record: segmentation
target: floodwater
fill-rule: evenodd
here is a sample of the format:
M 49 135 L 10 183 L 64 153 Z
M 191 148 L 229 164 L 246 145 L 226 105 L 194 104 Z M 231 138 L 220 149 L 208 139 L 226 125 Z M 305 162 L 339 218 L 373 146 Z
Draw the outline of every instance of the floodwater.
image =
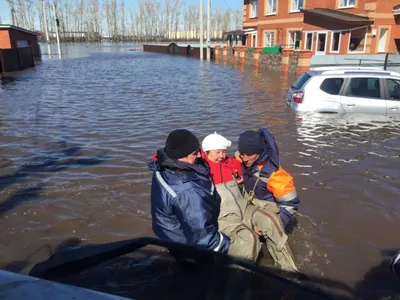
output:
M 201 62 L 196 59 L 142 52 L 130 52 L 128 46 L 63 46 L 63 59 L 46 55 L 37 67 L 0 80 L 0 268 L 26 273 L 33 264 L 47 258 L 66 240 L 78 240 L 83 244 L 94 244 L 152 235 L 149 195 L 151 173 L 146 169 L 151 156 L 163 144 L 168 133 L 177 128 L 188 128 L 201 139 L 215 130 L 233 141 L 232 153 L 236 150 L 238 137 L 242 131 L 267 126 L 275 136 L 279 147 L 282 166 L 293 175 L 302 202 L 296 227 L 290 235 L 291 243 L 299 264 L 305 273 L 330 282 L 341 282 L 354 289 L 354 297 L 366 299 L 394 299 L 400 292 L 388 268 L 388 260 L 400 247 L 400 117 L 375 115 L 343 115 L 295 114 L 286 105 L 284 99 L 287 89 L 297 77 L 232 65 Z

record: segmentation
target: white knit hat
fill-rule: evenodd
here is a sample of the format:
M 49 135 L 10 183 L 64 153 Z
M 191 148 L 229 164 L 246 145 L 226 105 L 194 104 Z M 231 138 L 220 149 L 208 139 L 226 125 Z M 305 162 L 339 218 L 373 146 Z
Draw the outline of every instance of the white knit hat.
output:
M 220 150 L 222 149 L 226 150 L 228 148 L 232 145 L 231 141 L 220 135 L 215 132 L 214 134 L 211 134 L 205 137 L 202 143 L 202 147 L 204 151 L 216 150 Z

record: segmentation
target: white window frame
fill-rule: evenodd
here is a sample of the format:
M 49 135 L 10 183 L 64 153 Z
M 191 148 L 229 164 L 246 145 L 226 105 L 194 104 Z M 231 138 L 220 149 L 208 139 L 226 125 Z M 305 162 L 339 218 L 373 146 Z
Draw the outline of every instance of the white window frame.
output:
M 339 53 L 340 51 L 342 36 L 342 31 L 331 31 L 330 48 L 330 53 Z M 332 49 L 333 47 L 333 43 L 334 39 L 333 38 L 335 33 L 339 33 L 339 39 L 338 50 L 334 50 Z
M 314 44 L 314 32 L 304 32 L 304 39 L 303 48 L 304 50 L 308 50 L 312 51 Z M 308 49 L 307 46 L 307 37 L 310 33 L 312 37 L 311 38 L 311 49 Z
M 300 12 L 301 9 L 304 8 L 304 4 L 305 0 L 289 0 L 290 2 L 290 12 L 292 13 L 296 12 Z M 300 7 L 299 3 L 300 1 L 304 2 L 302 3 L 302 7 Z M 297 4 L 296 7 L 293 6 L 294 2 Z
M 367 41 L 368 30 L 368 26 L 364 26 L 362 27 L 354 28 L 351 30 L 349 30 L 349 35 L 347 49 L 347 54 L 356 54 L 365 53 Z M 350 48 L 351 36 L 351 32 L 363 28 L 364 28 L 366 32 L 364 40 L 364 46 L 363 51 L 350 51 L 349 46 Z
M 329 31 L 325 31 L 321 30 L 316 32 L 316 42 L 315 55 L 326 55 L 326 54 L 328 50 L 327 44 L 328 42 L 328 37 Z M 320 34 L 325 34 L 325 44 L 324 51 L 318 51 L 318 39 Z
M 275 46 L 275 36 L 276 32 L 271 30 L 265 30 L 264 33 L 264 43 L 263 47 L 271 47 Z M 270 46 L 266 45 L 267 37 L 268 32 L 269 34 L 273 34 L 272 45 Z
M 258 0 L 251 0 L 250 3 L 250 18 L 257 18 L 258 16 Z M 257 5 L 255 5 L 256 9 L 255 10 L 253 9 L 254 3 Z
M 277 14 L 277 10 L 278 0 L 265 0 L 265 14 L 266 16 L 275 15 Z M 269 3 L 270 1 L 275 2 L 275 10 L 274 12 L 270 12 L 268 8 L 269 8 Z M 273 8 L 273 5 L 272 6 Z
M 339 8 L 351 8 L 355 7 L 356 0 L 353 0 L 354 2 L 354 4 L 350 4 L 350 1 L 353 1 L 351 0 L 339 0 Z M 342 2 L 344 2 L 344 5 L 342 5 Z
M 380 27 L 378 33 L 379 35 L 378 40 L 377 53 L 382 53 L 386 52 L 387 48 L 388 38 L 389 32 L 389 28 L 385 27 L 381 27 L 381 29 Z M 380 47 L 379 43 L 380 45 L 380 40 L 382 37 L 382 30 L 386 30 L 386 34 L 385 41 L 384 49 L 382 50 L 380 50 L 379 45 Z
M 294 43 L 293 47 L 290 46 L 287 48 L 295 50 L 300 50 L 301 48 L 300 49 L 302 37 L 302 31 L 300 30 L 288 30 L 287 33 L 288 31 L 287 43 L 288 45 L 292 44 L 290 42 L 291 38 L 290 37 L 292 32 L 300 32 L 299 40 L 300 42 L 299 48 L 296 49 L 295 46 L 296 39 L 294 39 Z

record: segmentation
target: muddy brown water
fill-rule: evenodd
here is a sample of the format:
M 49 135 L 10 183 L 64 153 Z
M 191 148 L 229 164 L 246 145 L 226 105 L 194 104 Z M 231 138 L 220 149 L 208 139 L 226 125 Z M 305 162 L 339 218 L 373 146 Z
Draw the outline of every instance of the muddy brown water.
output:
M 286 105 L 284 100 L 287 89 L 297 77 L 221 63 L 208 63 L 182 57 L 140 52 L 129 52 L 127 47 L 109 46 L 70 46 L 63 60 L 43 58 L 43 62 L 32 69 L 1 80 L 0 92 L 0 268 L 26 273 L 33 264 L 47 258 L 66 240 L 75 239 L 84 244 L 94 244 L 152 235 L 149 197 L 151 174 L 146 167 L 156 149 L 162 147 L 168 133 L 175 128 L 188 128 L 201 139 L 215 130 L 233 141 L 231 152 L 236 151 L 238 135 L 243 131 L 267 126 L 275 136 L 279 147 L 282 166 L 293 175 L 301 201 L 298 222 L 290 237 L 297 260 L 304 272 L 321 280 L 340 282 L 354 289 L 354 297 L 366 299 L 395 299 L 400 292 L 388 269 L 388 260 L 400 246 L 400 117 L 376 115 L 342 115 L 295 114 Z

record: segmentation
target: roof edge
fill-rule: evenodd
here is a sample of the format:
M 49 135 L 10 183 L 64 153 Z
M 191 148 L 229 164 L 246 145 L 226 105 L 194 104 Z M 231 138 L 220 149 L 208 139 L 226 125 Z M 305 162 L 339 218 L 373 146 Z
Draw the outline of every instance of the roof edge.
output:
M 330 9 L 325 9 L 337 13 L 338 15 L 342 14 L 341 15 L 353 16 L 358 18 L 361 20 L 350 21 L 346 20 L 342 20 L 338 18 L 336 18 L 332 16 L 328 16 L 320 14 L 315 8 L 313 9 L 303 9 L 299 10 L 304 14 L 305 13 L 307 13 L 315 15 L 333 20 L 339 21 L 346 24 L 363 23 L 368 24 L 372 24 L 375 22 L 367 17 L 357 15 L 343 12 Z
M 33 31 L 22 28 L 17 26 L 5 24 L 0 24 L 0 29 L 11 29 L 23 32 L 34 35 L 39 36 L 42 34 Z

